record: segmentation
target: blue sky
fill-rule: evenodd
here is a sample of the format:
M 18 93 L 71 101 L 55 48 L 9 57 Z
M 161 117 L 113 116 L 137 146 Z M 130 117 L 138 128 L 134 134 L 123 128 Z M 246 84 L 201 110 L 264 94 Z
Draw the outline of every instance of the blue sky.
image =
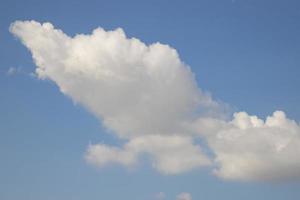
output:
M 215 176 L 206 167 L 176 175 L 165 175 L 158 172 L 145 161 L 136 169 L 130 170 L 117 165 L 99 169 L 85 162 L 84 155 L 90 142 L 94 144 L 99 142 L 114 145 L 120 144 L 118 137 L 106 131 L 95 116 L 79 105 L 74 105 L 72 98 L 63 95 L 55 83 L 48 80 L 40 80 L 30 74 L 34 71 L 36 67 L 29 51 L 8 30 L 11 23 L 17 20 L 34 20 L 40 22 L 50 22 L 69 36 L 73 36 L 79 33 L 89 34 L 94 29 L 101 25 L 106 31 L 121 27 L 129 37 L 135 37 L 147 44 L 158 42 L 170 45 L 178 51 L 181 60 L 190 66 L 201 89 L 211 93 L 213 99 L 227 103 L 235 111 L 244 111 L 263 119 L 277 110 L 283 110 L 290 119 L 300 122 L 300 95 L 299 91 L 300 81 L 300 60 L 298 54 L 300 50 L 300 25 L 299 0 L 259 0 L 167 1 L 13 1 L 1 0 L 0 12 L 0 100 L 0 153 L 1 163 L 0 178 L 0 199 L 7 200 L 22 199 L 26 200 L 49 199 L 65 200 L 70 199 L 153 200 L 159 192 L 163 192 L 168 200 L 175 199 L 180 192 L 189 192 L 194 199 L 255 199 L 290 200 L 300 198 L 299 180 L 274 182 L 256 181 L 250 182 L 226 180 Z M 15 69 L 14 73 L 8 74 L 9 67 Z

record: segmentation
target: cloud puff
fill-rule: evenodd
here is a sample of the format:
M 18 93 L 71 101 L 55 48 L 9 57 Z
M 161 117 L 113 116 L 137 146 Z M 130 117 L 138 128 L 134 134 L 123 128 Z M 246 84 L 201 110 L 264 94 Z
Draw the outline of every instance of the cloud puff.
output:
M 210 165 L 210 160 L 203 154 L 199 145 L 193 144 L 193 140 L 191 137 L 181 136 L 149 135 L 133 138 L 121 149 L 120 148 L 110 147 L 104 144 L 90 145 L 86 154 L 86 158 L 89 162 L 101 167 L 108 164 L 117 163 L 127 166 L 132 167 L 136 164 L 139 156 L 145 154 L 149 155 L 152 162 L 152 166 L 163 174 L 176 174 L 194 169 L 195 168 L 203 166 Z
M 300 126 L 294 121 L 287 118 L 284 112 L 280 111 L 276 111 L 264 121 L 256 116 L 251 116 L 244 112 L 235 113 L 232 121 L 226 122 L 214 119 L 201 119 L 196 122 L 197 132 L 200 133 L 205 129 L 204 137 L 207 139 L 208 145 L 215 154 L 215 162 L 218 167 L 213 172 L 218 176 L 227 179 L 249 181 L 273 181 L 300 177 Z
M 100 119 L 104 126 L 126 142 L 123 147 L 115 147 L 104 144 L 89 145 L 86 155 L 87 161 L 100 167 L 110 164 L 115 163 L 130 167 L 135 166 L 138 162 L 141 155 L 148 155 L 154 168 L 165 174 L 176 174 L 184 172 L 203 166 L 208 166 L 213 162 L 212 168 L 217 176 L 227 179 L 238 180 L 279 180 L 292 177 L 300 177 L 300 160 L 298 156 L 300 152 L 300 131 L 299 124 L 287 118 L 283 112 L 277 111 L 264 121 L 255 116 L 251 116 L 244 112 L 237 113 L 228 121 L 221 118 L 220 105 L 198 87 L 193 74 L 188 66 L 181 61 L 176 50 L 167 45 L 158 43 L 147 45 L 135 38 L 127 38 L 121 28 L 109 32 L 97 27 L 92 33 L 86 35 L 80 34 L 70 37 L 49 23 L 40 23 L 33 21 L 17 21 L 10 25 L 10 31 L 21 40 L 26 47 L 30 50 L 37 67 L 35 72 L 39 78 L 51 80 L 57 84 L 61 91 L 75 102 L 83 106 Z M 196 141 L 200 138 L 207 141 L 207 148 L 212 152 L 212 156 L 205 155 Z
M 179 200 L 192 200 L 192 197 L 190 193 L 189 193 L 183 192 L 185 193 L 180 193 L 179 196 L 178 194 L 176 199 Z

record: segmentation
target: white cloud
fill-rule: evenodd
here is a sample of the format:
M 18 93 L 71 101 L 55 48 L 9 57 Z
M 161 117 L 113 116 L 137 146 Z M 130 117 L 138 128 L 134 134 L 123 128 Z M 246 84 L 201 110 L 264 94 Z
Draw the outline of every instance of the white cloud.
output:
M 104 144 L 97 144 L 95 145 L 89 145 L 87 152 L 85 157 L 88 162 L 97 166 L 102 167 L 108 164 L 120 164 L 129 167 L 136 165 L 137 161 L 137 155 L 133 152 L 129 150 L 124 150 L 116 147 L 108 146 Z
M 180 193 L 179 196 L 178 194 L 176 199 L 179 200 L 192 200 L 192 197 L 190 193 L 189 193 L 183 192 L 185 193 Z
M 153 167 L 164 174 L 176 174 L 191 170 L 198 167 L 210 165 L 210 161 L 202 152 L 200 146 L 193 144 L 192 138 L 183 136 L 147 135 L 131 139 L 128 143 L 124 145 L 123 149 L 112 147 L 102 144 L 90 145 L 85 158 L 90 162 L 100 167 L 104 166 L 111 163 L 117 163 L 132 167 L 136 164 L 139 156 L 145 154 L 149 156 Z
M 197 87 L 194 77 L 189 68 L 180 59 L 175 49 L 159 43 L 152 44 L 148 46 L 135 38 L 128 39 L 121 28 L 111 31 L 106 31 L 100 28 L 95 29 L 91 35 L 77 35 L 72 38 L 68 36 L 48 23 L 41 24 L 34 21 L 17 21 L 11 25 L 10 31 L 22 40 L 25 45 L 31 51 L 37 67 L 36 72 L 40 78 L 46 78 L 55 82 L 62 92 L 87 108 L 94 114 L 101 119 L 106 127 L 112 130 L 121 137 L 128 138 L 143 134 L 167 134 L 180 132 L 182 123 L 190 117 L 190 113 L 197 109 L 203 112 L 209 112 L 219 105 L 214 102 Z
M 278 111 L 264 121 L 255 116 L 250 116 L 244 112 L 236 113 L 231 121 L 227 121 L 221 118 L 220 105 L 198 87 L 190 68 L 181 61 L 175 49 L 169 46 L 158 43 L 147 45 L 135 38 L 127 38 L 122 29 L 107 31 L 97 27 L 90 35 L 80 34 L 70 37 L 49 23 L 40 23 L 33 21 L 16 21 L 10 27 L 10 31 L 19 38 L 30 51 L 37 66 L 36 73 L 39 78 L 53 80 L 64 94 L 70 97 L 73 101 L 82 105 L 101 120 L 105 127 L 127 142 L 123 147 L 115 147 L 104 144 L 89 145 L 86 156 L 87 161 L 100 167 L 110 164 L 115 163 L 130 167 L 134 166 L 138 163 L 141 156 L 145 154 L 149 156 L 154 168 L 165 174 L 177 174 L 214 163 L 214 173 L 218 176 L 226 179 L 241 180 L 278 180 L 294 177 L 300 177 L 300 139 L 300 131 L 299 124 L 287 118 L 283 112 Z M 209 158 L 203 153 L 199 145 L 194 141 L 200 137 L 207 140 L 208 146 L 214 155 Z
M 199 146 L 192 144 L 192 139 L 175 135 L 183 135 L 185 123 L 191 119 L 194 112 L 209 115 L 218 108 L 218 104 L 200 90 L 197 86 L 193 75 L 189 68 L 180 60 L 176 50 L 166 45 L 156 43 L 148 46 L 135 38 L 128 39 L 121 28 L 114 31 L 106 31 L 100 28 L 95 29 L 91 35 L 77 35 L 72 38 L 68 36 L 48 23 L 41 24 L 34 21 L 17 21 L 11 25 L 10 31 L 19 38 L 30 51 L 37 66 L 36 72 L 39 78 L 52 80 L 59 86 L 60 90 L 74 101 L 84 106 L 100 119 L 106 127 L 122 138 L 129 140 L 123 149 L 100 144 L 88 147 L 86 159 L 91 163 L 101 166 L 110 163 L 118 163 L 127 166 L 134 165 L 140 153 L 146 153 L 150 155 L 153 161 L 153 166 L 160 171 L 167 174 L 173 174 L 189 170 L 200 166 L 209 164 L 208 158 L 201 153 Z
M 276 111 L 264 121 L 256 116 L 251 116 L 244 112 L 235 113 L 233 120 L 227 123 L 213 119 L 200 119 L 197 123 L 199 133 L 201 129 L 206 128 L 206 135 L 209 146 L 215 155 L 215 161 L 218 167 L 213 171 L 216 175 L 225 179 L 248 181 L 273 181 L 300 177 L 300 126 L 295 121 L 288 119 L 282 111 Z

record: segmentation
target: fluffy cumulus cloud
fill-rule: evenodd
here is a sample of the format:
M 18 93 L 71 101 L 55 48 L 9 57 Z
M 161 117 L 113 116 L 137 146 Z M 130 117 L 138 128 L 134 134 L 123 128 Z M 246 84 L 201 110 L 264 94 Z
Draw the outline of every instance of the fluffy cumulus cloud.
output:
M 235 113 L 230 121 L 222 118 L 221 106 L 197 86 L 194 76 L 189 67 L 181 61 L 176 50 L 167 45 L 158 43 L 147 45 L 135 38 L 127 38 L 121 28 L 109 32 L 99 27 L 89 35 L 80 34 L 70 37 L 49 23 L 40 23 L 33 21 L 16 21 L 10 26 L 10 30 L 31 52 L 37 67 L 35 72 L 40 79 L 48 79 L 56 83 L 62 93 L 69 97 L 75 102 L 83 106 L 100 119 L 105 127 L 125 142 L 123 146 L 116 147 L 103 144 L 90 145 L 87 150 L 86 158 L 88 162 L 100 167 L 112 164 L 120 164 L 128 167 L 132 167 L 139 163 L 139 158 L 144 155 L 149 156 L 152 166 L 163 174 L 177 174 L 204 166 L 212 166 L 215 175 L 226 179 L 241 180 L 265 180 L 282 179 L 300 176 L 300 160 L 297 156 L 300 152 L 300 129 L 298 123 L 286 117 L 283 112 L 277 111 L 265 120 L 249 115 L 245 112 Z M 197 142 L 199 138 L 207 142 L 207 147 L 213 153 L 208 157 Z
M 100 28 L 95 29 L 91 35 L 79 34 L 72 38 L 55 28 L 49 23 L 40 24 L 34 21 L 17 21 L 11 25 L 10 31 L 20 38 L 24 44 L 31 52 L 37 66 L 36 73 L 41 79 L 49 79 L 55 82 L 63 93 L 72 98 L 74 102 L 80 103 L 102 120 L 104 125 L 123 138 L 130 138 L 136 136 L 148 134 L 167 134 L 180 132 L 184 121 L 190 116 L 189 114 L 199 107 L 199 112 L 211 112 L 212 108 L 218 105 L 199 89 L 189 68 L 180 60 L 176 50 L 166 45 L 156 43 L 148 46 L 135 38 L 128 39 L 121 28 L 111 31 L 106 31 Z
M 180 60 L 176 50 L 166 45 L 156 43 L 148 46 L 134 38 L 128 39 L 121 28 L 113 31 L 106 31 L 100 28 L 95 29 L 91 35 L 77 35 L 72 38 L 68 36 L 48 23 L 41 24 L 34 21 L 17 21 L 11 25 L 10 31 L 19 38 L 30 51 L 37 66 L 36 72 L 39 78 L 52 80 L 58 85 L 61 91 L 75 102 L 84 106 L 100 119 L 105 126 L 121 138 L 128 140 L 128 144 L 121 148 L 104 145 L 92 145 L 88 147 L 87 160 L 92 163 L 101 166 L 111 163 L 117 163 L 132 167 L 137 161 L 138 157 L 141 153 L 149 154 L 155 168 L 166 174 L 178 173 L 209 164 L 209 160 L 201 151 L 200 147 L 194 144 L 191 138 L 184 136 L 185 124 L 193 117 L 193 113 L 201 113 L 201 115 L 215 115 L 219 105 L 197 87 L 196 82 L 189 68 Z
M 233 119 L 228 122 L 212 118 L 205 118 L 197 120 L 193 126 L 196 133 L 202 135 L 207 141 L 208 145 L 215 155 L 214 160 L 215 165 L 214 174 L 225 179 L 249 181 L 266 181 L 281 180 L 300 177 L 300 128 L 299 124 L 292 120 L 287 118 L 284 112 L 280 111 L 275 111 L 272 116 L 267 117 L 265 121 L 255 116 L 251 116 L 244 112 L 234 113 Z
M 200 166 L 209 165 L 210 161 L 202 152 L 198 145 L 193 144 L 193 140 L 191 137 L 179 136 L 146 135 L 146 136 L 137 137 L 132 139 L 121 149 L 107 146 L 102 144 L 90 145 L 86 157 L 89 162 L 101 167 L 106 164 L 117 163 L 130 167 L 134 166 L 137 162 L 139 155 L 143 153 L 147 153 L 152 161 L 153 167 L 162 173 L 167 174 L 176 174 L 187 171 Z

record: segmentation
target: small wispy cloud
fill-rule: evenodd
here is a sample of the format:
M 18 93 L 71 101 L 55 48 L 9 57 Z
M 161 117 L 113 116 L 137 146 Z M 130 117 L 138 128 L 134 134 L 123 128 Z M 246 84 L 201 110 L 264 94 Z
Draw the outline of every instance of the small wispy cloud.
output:
M 192 200 L 192 195 L 190 193 L 186 192 L 182 192 L 177 195 L 176 196 L 175 200 Z M 164 192 L 160 192 L 156 194 L 155 195 L 154 199 L 157 200 L 165 200 L 166 198 L 166 194 Z
M 7 77 L 8 76 L 12 76 L 22 72 L 22 68 L 20 67 L 9 67 L 7 71 L 6 72 Z
M 155 200 L 164 200 L 166 196 L 164 192 L 160 192 L 155 195 Z
M 4 74 L 7 76 L 23 75 L 28 76 L 32 78 L 38 78 L 35 72 L 32 72 L 26 71 L 24 67 L 9 67 L 5 72 L 4 70 Z
M 181 193 L 178 195 L 177 196 L 176 200 L 192 200 L 192 197 L 190 193 L 184 192 L 182 193 Z

